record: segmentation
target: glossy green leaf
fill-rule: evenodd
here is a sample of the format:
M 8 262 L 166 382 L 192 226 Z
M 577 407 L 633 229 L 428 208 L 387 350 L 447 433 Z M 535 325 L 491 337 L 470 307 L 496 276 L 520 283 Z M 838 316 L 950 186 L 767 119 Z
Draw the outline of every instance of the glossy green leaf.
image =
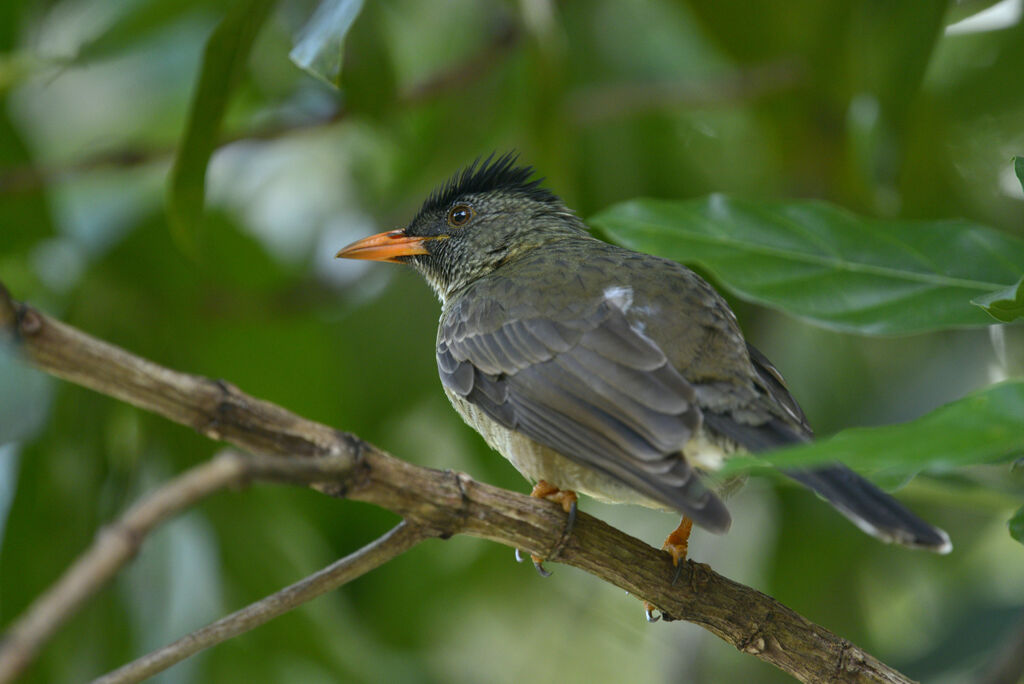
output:
M 1016 175 L 1022 186 L 1022 190 L 1024 190 L 1024 157 L 1020 156 L 1016 156 L 1014 159 L 1014 167 Z
M 973 299 L 971 303 L 983 309 L 996 319 L 1002 322 L 1010 322 L 1018 318 L 1024 317 L 1024 275 L 1016 284 L 1004 289 Z
M 307 24 L 303 27 L 289 56 L 295 64 L 313 76 L 336 88 L 339 86 L 342 61 L 342 51 L 345 37 L 363 7 L 363 0 L 322 0 Z
M 1024 507 L 1020 507 L 1008 522 L 1008 525 L 1011 537 L 1024 545 Z
M 592 224 L 606 232 L 611 239 L 629 247 L 705 267 L 717 277 L 722 285 L 742 298 L 776 308 L 826 328 L 871 335 L 909 334 L 946 328 L 989 325 L 992 320 L 969 302 L 974 298 L 1003 289 L 1024 273 L 1024 240 L 964 220 L 918 221 L 867 219 L 820 201 L 756 202 L 715 195 L 704 199 L 677 201 L 642 199 L 617 204 L 593 217 Z
M 167 206 L 170 224 L 180 242 L 190 248 L 194 247 L 203 212 L 206 169 L 216 143 L 231 94 L 244 72 L 252 45 L 273 4 L 273 0 L 238 0 L 216 27 L 206 44 L 199 80 L 190 108 L 187 125 L 171 172 Z
M 728 474 L 743 470 L 768 466 L 795 468 L 838 460 L 861 472 L 883 472 L 888 477 L 910 476 L 926 468 L 942 469 L 1001 461 L 1024 455 L 1024 431 L 1021 426 L 1024 415 L 1024 381 L 1008 381 L 987 388 L 939 408 L 920 418 L 903 424 L 870 428 L 855 428 L 843 431 L 830 438 L 760 456 L 743 456 L 730 459 L 723 470 Z

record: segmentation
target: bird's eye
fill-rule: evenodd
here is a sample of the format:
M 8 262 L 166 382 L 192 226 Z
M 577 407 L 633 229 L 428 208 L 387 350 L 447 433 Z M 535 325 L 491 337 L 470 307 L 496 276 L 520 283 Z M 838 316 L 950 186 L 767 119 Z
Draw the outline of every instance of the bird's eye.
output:
M 457 205 L 448 212 L 447 221 L 451 226 L 456 227 L 466 224 L 474 215 L 472 208 L 466 205 Z

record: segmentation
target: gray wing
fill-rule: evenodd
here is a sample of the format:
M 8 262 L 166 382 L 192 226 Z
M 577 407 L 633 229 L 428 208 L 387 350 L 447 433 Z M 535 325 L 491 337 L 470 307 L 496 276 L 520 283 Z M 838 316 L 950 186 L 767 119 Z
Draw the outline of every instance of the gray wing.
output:
M 781 375 L 765 355 L 747 342 L 746 346 L 756 378 L 754 385 L 748 389 L 750 396 L 746 397 L 743 415 L 738 416 L 728 411 L 703 410 L 705 423 L 713 432 L 726 437 L 745 449 L 754 453 L 810 440 L 813 432 L 802 409 L 789 392 Z
M 679 451 L 702 422 L 693 387 L 677 372 L 654 342 L 630 326 L 622 311 L 604 301 L 590 313 L 568 322 L 539 317 L 496 321 L 493 315 L 488 323 L 455 302 L 442 321 L 437 343 L 437 362 L 443 386 L 477 406 L 503 426 L 522 433 L 575 462 L 601 472 L 686 515 L 710 531 L 725 532 L 731 520 L 722 502 L 702 484 Z

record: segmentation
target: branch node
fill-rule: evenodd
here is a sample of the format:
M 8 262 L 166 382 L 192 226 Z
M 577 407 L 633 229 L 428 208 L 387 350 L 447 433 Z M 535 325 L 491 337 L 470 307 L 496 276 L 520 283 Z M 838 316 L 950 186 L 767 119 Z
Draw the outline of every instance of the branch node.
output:
M 689 580 L 689 587 L 692 593 L 697 593 L 707 586 L 710 582 L 713 571 L 709 565 L 703 562 L 687 561 L 690 567 Z
M 370 465 L 366 462 L 365 455 L 367 451 L 367 443 L 354 434 L 340 430 L 333 430 L 337 442 L 330 447 L 330 453 L 334 456 L 339 456 L 343 454 L 350 454 L 354 465 L 352 475 L 343 482 L 324 483 L 319 488 L 322 493 L 337 498 L 346 498 L 351 490 L 357 488 L 365 482 L 370 470 Z
M 226 397 L 232 397 L 238 394 L 237 389 L 235 386 L 226 380 L 221 378 L 211 379 L 212 384 Z
M 221 397 L 217 402 L 213 410 L 208 413 L 205 420 L 195 425 L 195 429 L 201 434 L 216 441 L 223 441 L 223 435 L 219 428 L 222 422 L 222 418 L 228 415 L 229 403 L 227 397 L 231 397 L 231 385 L 223 379 L 204 379 L 220 393 Z
M 748 637 L 737 643 L 737 648 L 742 652 L 760 657 L 767 651 L 780 649 L 779 641 L 773 636 L 773 624 L 775 617 L 774 611 L 768 611 L 763 617 L 755 622 L 755 627 Z
M 857 649 L 852 643 L 845 639 L 839 639 L 840 650 L 838 658 L 836 660 L 836 676 L 838 677 L 845 673 L 852 673 L 862 670 L 864 666 L 864 659 Z
M 459 501 L 458 508 L 452 512 L 459 522 L 457 525 L 451 528 L 437 531 L 440 539 L 445 540 L 460 532 L 464 526 L 463 521 L 469 517 L 470 513 L 469 509 L 470 499 L 466 488 L 466 484 L 472 482 L 472 478 L 464 473 L 450 469 L 445 469 L 445 474 L 453 479 L 456 488 L 458 493 Z
M 40 332 L 42 328 L 42 320 L 38 313 L 32 308 L 22 303 L 16 310 L 16 331 L 21 335 L 27 337 L 33 336 Z
M 758 655 L 764 652 L 766 645 L 765 638 L 759 634 L 755 634 L 749 639 L 741 645 L 740 651 L 753 655 Z
M 231 417 L 237 407 L 244 406 L 244 399 L 235 386 L 223 379 L 210 379 L 211 384 L 219 391 L 221 397 L 217 402 L 209 420 L 199 429 L 201 433 L 217 441 L 221 441 L 223 436 L 219 428 L 222 422 L 231 422 Z
M 339 441 L 345 443 L 348 447 L 348 451 L 351 452 L 356 463 L 363 463 L 367 445 L 364 440 L 353 434 L 342 430 L 336 430 L 335 433 Z

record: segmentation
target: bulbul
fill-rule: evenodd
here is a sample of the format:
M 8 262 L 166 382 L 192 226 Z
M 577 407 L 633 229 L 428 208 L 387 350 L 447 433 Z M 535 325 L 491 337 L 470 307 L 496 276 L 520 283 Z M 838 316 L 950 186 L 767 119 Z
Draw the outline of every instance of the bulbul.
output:
M 442 308 L 436 342 L 436 359 L 442 385 L 455 410 L 534 485 L 533 495 L 551 499 L 574 511 L 576 491 L 601 500 L 678 511 L 685 517 L 663 546 L 677 563 L 685 556 L 691 521 L 710 531 L 724 534 L 731 524 L 729 513 L 707 477 L 735 452 L 755 452 L 811 440 L 813 432 L 778 371 L 763 354 L 746 342 L 727 302 L 701 277 L 676 262 L 615 246 L 592 237 L 581 220 L 510 154 L 472 163 L 431 194 L 408 227 L 364 238 L 340 250 L 338 257 L 405 263 L 419 270 L 440 299 Z M 947 534 L 921 520 L 893 498 L 846 467 L 838 464 L 786 473 L 821 496 L 864 531 L 884 541 L 946 553 L 952 548 Z

